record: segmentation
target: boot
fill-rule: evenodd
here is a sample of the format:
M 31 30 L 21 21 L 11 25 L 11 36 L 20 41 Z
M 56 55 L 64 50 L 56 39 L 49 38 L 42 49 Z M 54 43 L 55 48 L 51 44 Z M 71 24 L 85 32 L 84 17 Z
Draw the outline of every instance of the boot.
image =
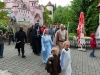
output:
M 18 50 L 18 56 L 20 56 L 20 47 Z
M 22 54 L 22 58 L 25 58 L 27 56 L 23 55 Z
M 20 56 L 20 53 L 18 53 L 18 56 Z

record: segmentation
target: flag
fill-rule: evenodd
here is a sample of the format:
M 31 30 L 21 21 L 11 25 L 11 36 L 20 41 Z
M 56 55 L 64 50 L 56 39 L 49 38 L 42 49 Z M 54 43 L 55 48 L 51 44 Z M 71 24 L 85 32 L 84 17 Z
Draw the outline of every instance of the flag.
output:
M 82 11 L 80 14 L 78 27 L 77 29 L 78 39 L 78 45 L 82 45 L 81 46 L 85 45 L 84 30 L 84 13 Z

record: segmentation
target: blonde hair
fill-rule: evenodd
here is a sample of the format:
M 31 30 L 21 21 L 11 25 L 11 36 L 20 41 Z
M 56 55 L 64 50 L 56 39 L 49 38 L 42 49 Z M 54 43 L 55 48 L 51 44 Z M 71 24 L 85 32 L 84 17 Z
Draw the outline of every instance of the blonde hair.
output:
M 55 47 L 53 47 L 51 51 L 51 53 L 55 51 L 59 52 L 57 48 Z
M 65 44 L 69 44 L 70 46 L 70 42 L 69 41 L 65 41 L 63 44 L 63 48 L 65 45 Z
M 65 25 L 61 24 L 60 27 L 60 28 Z

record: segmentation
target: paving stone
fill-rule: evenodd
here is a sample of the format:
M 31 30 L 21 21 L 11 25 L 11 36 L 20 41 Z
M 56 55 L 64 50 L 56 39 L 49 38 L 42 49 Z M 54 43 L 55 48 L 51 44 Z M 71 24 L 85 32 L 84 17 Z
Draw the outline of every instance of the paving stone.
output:
M 34 55 L 34 52 L 33 54 L 32 50 L 28 44 L 25 45 L 25 52 L 26 58 L 24 59 L 20 56 L 18 56 L 17 49 L 15 49 L 15 45 L 13 44 L 12 44 L 8 46 L 6 42 L 5 44 L 4 53 L 4 58 L 0 58 L 0 70 L 7 70 L 11 73 L 13 74 L 11 75 L 50 75 L 45 69 L 45 64 L 42 63 L 42 58 L 43 57 Z M 100 75 L 100 50 L 96 50 L 95 55 L 97 56 L 94 58 L 89 57 L 89 55 L 91 51 L 92 50 L 88 49 L 87 50 L 86 52 L 78 51 L 77 48 L 71 48 L 72 62 L 72 75 Z

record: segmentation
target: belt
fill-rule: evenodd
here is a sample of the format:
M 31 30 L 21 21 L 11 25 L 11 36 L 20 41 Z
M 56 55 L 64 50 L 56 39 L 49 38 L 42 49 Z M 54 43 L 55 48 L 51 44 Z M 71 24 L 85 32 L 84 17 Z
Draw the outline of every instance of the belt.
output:
M 64 41 L 60 40 L 58 41 L 60 42 L 64 42 L 65 40 Z

